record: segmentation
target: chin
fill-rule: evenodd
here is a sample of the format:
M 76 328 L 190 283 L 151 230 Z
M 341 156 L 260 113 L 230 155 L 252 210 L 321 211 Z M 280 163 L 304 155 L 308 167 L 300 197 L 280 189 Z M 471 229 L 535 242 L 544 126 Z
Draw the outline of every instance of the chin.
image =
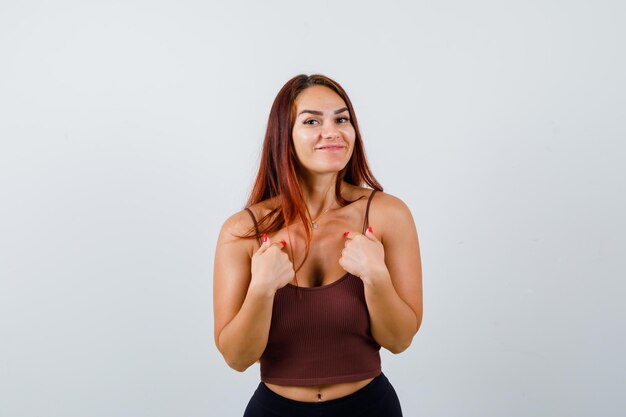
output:
M 337 173 L 344 169 L 346 166 L 346 164 L 335 164 L 337 165 L 329 166 L 329 165 L 322 167 L 315 167 L 317 168 L 311 171 L 320 174 Z

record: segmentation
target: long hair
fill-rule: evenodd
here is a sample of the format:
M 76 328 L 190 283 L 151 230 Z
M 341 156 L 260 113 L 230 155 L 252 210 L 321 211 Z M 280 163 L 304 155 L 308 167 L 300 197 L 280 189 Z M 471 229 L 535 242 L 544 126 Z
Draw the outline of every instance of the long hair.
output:
M 295 100 L 300 93 L 311 86 L 319 85 L 328 87 L 340 96 L 346 104 L 355 133 L 355 139 L 353 153 L 347 165 L 338 173 L 335 184 L 335 196 L 341 207 L 353 202 L 342 198 L 340 188 L 342 180 L 350 184 L 358 186 L 368 185 L 375 190 L 382 191 L 382 187 L 374 177 L 368 166 L 356 116 L 350 99 L 342 87 L 336 82 L 325 76 L 317 74 L 307 76 L 303 74 L 294 77 L 287 82 L 278 93 L 271 108 L 263 145 L 258 173 L 245 207 L 247 207 L 270 198 L 278 197 L 278 205 L 259 220 L 260 228 L 266 233 L 277 231 L 297 218 L 301 220 L 305 228 L 306 242 L 306 254 L 301 266 L 307 258 L 310 247 L 312 229 L 307 216 L 308 212 L 298 178 L 297 159 L 293 142 L 292 131 L 295 120 Z M 256 236 L 253 229 L 251 233 L 242 237 L 250 238 Z

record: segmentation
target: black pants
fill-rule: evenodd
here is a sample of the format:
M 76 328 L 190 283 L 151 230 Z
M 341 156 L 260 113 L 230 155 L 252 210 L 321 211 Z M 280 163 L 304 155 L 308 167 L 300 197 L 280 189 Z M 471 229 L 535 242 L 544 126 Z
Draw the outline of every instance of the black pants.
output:
M 346 396 L 332 400 L 317 402 L 304 402 L 288 399 L 272 391 L 261 381 L 248 404 L 243 417 L 402 417 L 400 402 L 393 387 L 382 372 L 367 385 L 355 392 Z

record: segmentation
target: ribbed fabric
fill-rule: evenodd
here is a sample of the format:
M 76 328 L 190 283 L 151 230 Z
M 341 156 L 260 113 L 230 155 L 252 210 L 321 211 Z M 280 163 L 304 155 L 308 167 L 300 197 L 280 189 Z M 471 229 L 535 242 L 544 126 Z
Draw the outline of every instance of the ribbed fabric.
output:
M 380 346 L 371 336 L 369 314 L 365 299 L 363 282 L 356 276 L 347 273 L 335 281 L 321 287 L 299 287 L 289 284 L 277 291 L 274 298 L 271 323 L 267 346 L 260 359 L 261 381 L 282 385 L 319 385 L 360 380 L 375 377 L 381 373 Z M 368 224 L 368 211 L 375 189 L 368 198 L 363 229 L 363 234 Z M 248 210 L 252 216 L 259 235 L 257 222 L 252 212 Z
M 381 372 L 380 347 L 371 336 L 369 316 L 365 300 L 363 283 L 360 278 L 347 273 L 337 281 L 325 286 L 308 288 L 296 287 L 290 284 L 278 290 L 275 296 L 268 344 L 260 359 L 261 381 L 283 385 L 314 385 L 353 381 L 377 376 Z

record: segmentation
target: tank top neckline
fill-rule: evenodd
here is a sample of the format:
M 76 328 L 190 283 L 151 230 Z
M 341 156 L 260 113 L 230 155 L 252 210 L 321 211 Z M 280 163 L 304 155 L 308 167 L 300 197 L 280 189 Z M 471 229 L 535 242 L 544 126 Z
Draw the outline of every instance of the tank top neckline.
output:
M 336 285 L 348 278 L 351 274 L 347 271 L 346 273 L 337 279 L 327 284 L 326 284 L 319 286 L 302 286 L 296 285 L 289 283 L 286 284 L 286 287 L 291 287 L 295 289 L 308 290 L 314 291 L 327 289 Z

